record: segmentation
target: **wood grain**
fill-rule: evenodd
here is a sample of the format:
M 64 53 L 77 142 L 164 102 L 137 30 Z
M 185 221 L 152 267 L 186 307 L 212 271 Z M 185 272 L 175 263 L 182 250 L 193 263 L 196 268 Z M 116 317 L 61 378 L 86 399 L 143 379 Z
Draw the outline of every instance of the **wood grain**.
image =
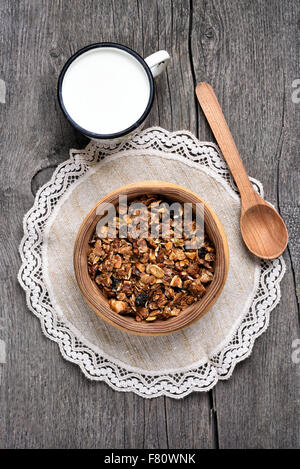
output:
M 263 183 L 266 199 L 275 205 L 283 217 L 289 230 L 293 226 L 293 233 L 284 257 L 287 263 L 287 272 L 282 285 L 282 301 L 271 316 L 269 329 L 255 344 L 251 358 L 238 365 L 229 381 L 219 383 L 212 393 L 219 448 L 286 448 L 299 446 L 299 372 L 299 365 L 293 363 L 291 357 L 293 340 L 299 336 L 299 310 L 295 287 L 297 279 L 296 267 L 299 263 L 299 257 L 296 253 L 299 236 L 299 218 L 297 212 L 299 205 L 299 163 L 299 152 L 296 147 L 296 117 L 300 108 L 291 101 L 291 84 L 299 74 L 297 59 L 297 19 L 300 7 L 295 2 L 279 1 L 266 2 L 262 1 L 204 2 L 196 0 L 193 4 L 194 8 L 192 38 L 193 60 L 196 82 L 205 81 L 210 82 L 217 94 L 230 129 L 249 175 L 257 178 Z M 208 134 L 200 110 L 199 123 L 199 133 L 202 140 Z
M 300 335 L 296 287 L 299 283 L 299 212 L 298 115 L 300 107 L 291 100 L 292 81 L 299 77 L 297 53 L 297 22 L 300 4 L 295 0 L 216 0 L 208 2 L 204 0 L 101 0 L 21 0 L 17 2 L 3 0 L 0 4 L 0 56 L 2 66 L 0 76 L 6 83 L 6 104 L 0 103 L 1 139 L 0 178 L 1 222 L 1 316 L 5 321 L 5 330 L 0 332 L 6 343 L 7 359 L 1 367 L 0 402 L 0 447 L 5 448 L 194 448 L 299 447 L 299 366 L 291 361 L 292 341 Z M 105 40 L 121 42 L 136 50 L 144 57 L 159 49 L 166 49 L 172 57 L 168 70 L 157 79 L 157 94 L 148 125 L 160 125 L 170 130 L 189 129 L 203 140 L 213 140 L 212 134 L 195 100 L 194 87 L 198 81 L 209 81 L 216 91 L 248 173 L 263 182 L 267 200 L 276 205 L 286 222 L 291 236 L 286 255 L 287 272 L 282 285 L 282 301 L 272 314 L 269 330 L 255 343 L 251 358 L 238 365 L 229 381 L 219 383 L 213 392 L 193 394 L 182 400 L 163 398 L 145 400 L 135 395 L 116 393 L 105 384 L 89 382 L 77 367 L 62 358 L 56 345 L 43 336 L 37 319 L 28 311 L 23 293 L 15 278 L 20 264 L 17 248 L 22 236 L 22 216 L 32 205 L 34 192 L 48 180 L 55 166 L 67 158 L 69 148 L 81 148 L 88 142 L 65 121 L 56 102 L 56 80 L 63 63 L 73 52 L 89 43 Z

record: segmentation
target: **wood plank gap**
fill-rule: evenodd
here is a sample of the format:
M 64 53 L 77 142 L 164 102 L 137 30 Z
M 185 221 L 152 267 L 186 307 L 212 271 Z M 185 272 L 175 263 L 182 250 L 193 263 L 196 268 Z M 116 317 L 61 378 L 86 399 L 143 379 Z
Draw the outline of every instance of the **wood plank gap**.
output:
M 145 446 L 145 441 L 146 427 L 145 408 L 145 399 L 143 399 L 143 413 L 144 417 L 143 434 L 143 442 L 142 447 L 144 450 Z
M 277 178 L 276 185 L 276 190 L 277 208 L 279 213 L 281 214 L 280 199 L 280 165 L 282 154 L 285 127 L 286 105 L 286 82 L 285 75 L 283 72 L 283 101 L 282 110 L 281 125 L 281 129 L 277 146 L 276 153 L 278 155 L 277 159 L 276 178 Z M 296 274 L 293 260 L 289 246 L 287 246 L 287 253 L 289 257 L 290 261 L 294 288 L 296 299 L 298 315 L 298 323 L 300 327 L 300 298 L 299 300 L 297 289 Z
M 300 329 L 300 307 L 299 300 L 300 300 L 298 296 L 297 289 L 296 274 L 293 263 L 293 259 L 291 253 L 289 245 L 287 247 L 287 252 L 290 260 L 292 277 L 293 281 L 293 284 L 295 292 L 297 308 L 298 316 L 297 314 L 298 320 L 298 324 Z
M 286 103 L 285 82 L 285 76 L 283 72 L 283 102 L 282 109 L 281 124 L 281 128 L 278 142 L 276 151 L 277 157 L 277 163 L 276 174 L 277 178 L 276 185 L 276 189 L 277 207 L 280 214 L 280 205 L 279 188 L 279 184 L 280 178 L 279 176 L 280 164 L 282 152 L 284 136 L 285 124 L 285 111 Z
M 190 0 L 189 19 L 189 24 L 188 45 L 188 50 L 190 63 L 191 67 L 191 71 L 193 79 L 194 87 L 194 101 L 196 112 L 196 137 L 199 138 L 199 108 L 195 92 L 195 88 L 197 83 L 196 79 L 196 75 L 194 65 L 192 53 L 192 40 L 193 18 L 193 0 Z
M 123 393 L 123 405 L 124 409 L 123 416 L 123 447 L 125 450 L 126 446 L 126 431 L 125 426 L 126 418 L 125 413 L 126 415 L 126 405 L 125 398 L 126 400 L 126 395 L 127 394 Z
M 209 390 L 211 391 L 208 391 L 208 395 L 210 407 L 211 423 L 212 436 L 212 440 L 213 448 L 215 449 L 219 449 L 219 442 L 218 425 L 218 421 L 217 412 L 215 404 L 215 395 L 213 390 Z
M 164 405 L 165 421 L 166 438 L 167 444 L 167 449 L 169 449 L 170 448 L 169 443 L 168 425 L 167 415 L 166 406 L 166 396 L 164 396 Z

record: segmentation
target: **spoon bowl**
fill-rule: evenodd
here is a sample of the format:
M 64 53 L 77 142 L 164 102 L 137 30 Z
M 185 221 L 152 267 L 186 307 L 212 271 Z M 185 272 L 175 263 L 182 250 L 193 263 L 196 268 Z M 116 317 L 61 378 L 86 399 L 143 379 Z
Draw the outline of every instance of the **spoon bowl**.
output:
M 252 206 L 247 209 L 241 214 L 240 225 L 243 238 L 246 245 L 253 254 L 264 259 L 273 259 L 279 256 L 286 248 L 288 240 L 288 233 L 284 222 L 279 214 L 273 207 L 262 200 L 262 202 Z

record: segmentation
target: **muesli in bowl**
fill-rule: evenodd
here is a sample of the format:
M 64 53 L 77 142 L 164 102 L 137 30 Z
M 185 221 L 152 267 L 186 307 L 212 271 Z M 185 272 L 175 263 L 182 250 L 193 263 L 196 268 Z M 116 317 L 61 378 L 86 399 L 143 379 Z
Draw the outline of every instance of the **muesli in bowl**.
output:
M 178 316 L 181 312 L 204 296 L 214 276 L 215 248 L 206 233 L 203 237 L 202 229 L 197 229 L 195 215 L 183 227 L 183 222 L 187 217 L 185 211 L 185 204 L 173 205 L 171 201 L 157 194 L 146 194 L 131 200 L 123 211 L 120 205 L 116 206 L 114 233 L 109 234 L 108 226 L 103 224 L 95 230 L 89 243 L 91 247 L 87 257 L 89 275 L 107 299 L 110 307 L 116 314 L 131 315 L 138 321 L 154 322 L 158 319 L 166 320 Z M 193 234 L 194 249 L 191 248 L 192 244 L 187 242 Z M 119 237 L 126 226 L 127 237 Z M 169 210 L 173 206 L 175 210 Z
M 84 298 L 93 311 L 102 319 L 111 325 L 128 333 L 153 336 L 173 333 L 190 325 L 206 313 L 216 301 L 224 286 L 228 270 L 229 256 L 226 235 L 218 218 L 211 208 L 195 193 L 178 185 L 161 181 L 142 181 L 118 188 L 103 197 L 90 211 L 80 226 L 74 247 L 74 269 L 77 282 Z M 168 211 L 164 207 L 164 202 L 172 204 L 177 203 L 178 211 L 171 216 L 168 232 Z M 183 233 L 178 232 L 178 218 L 184 218 Z M 127 209 L 120 200 L 125 197 L 128 203 Z M 141 212 L 135 211 L 137 202 L 141 205 Z M 198 206 L 202 209 L 198 218 Z M 163 218 L 163 222 L 158 220 L 158 215 Z

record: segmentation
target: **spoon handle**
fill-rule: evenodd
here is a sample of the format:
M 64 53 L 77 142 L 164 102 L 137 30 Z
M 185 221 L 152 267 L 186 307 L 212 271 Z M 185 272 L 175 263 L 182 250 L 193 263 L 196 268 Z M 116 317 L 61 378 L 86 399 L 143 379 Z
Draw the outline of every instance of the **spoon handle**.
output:
M 256 198 L 256 194 L 250 182 L 246 171 L 222 111 L 217 98 L 212 88 L 208 83 L 203 82 L 196 85 L 196 94 L 200 105 L 204 113 L 223 155 L 228 165 L 239 190 L 243 204 L 250 204 L 255 203 Z

